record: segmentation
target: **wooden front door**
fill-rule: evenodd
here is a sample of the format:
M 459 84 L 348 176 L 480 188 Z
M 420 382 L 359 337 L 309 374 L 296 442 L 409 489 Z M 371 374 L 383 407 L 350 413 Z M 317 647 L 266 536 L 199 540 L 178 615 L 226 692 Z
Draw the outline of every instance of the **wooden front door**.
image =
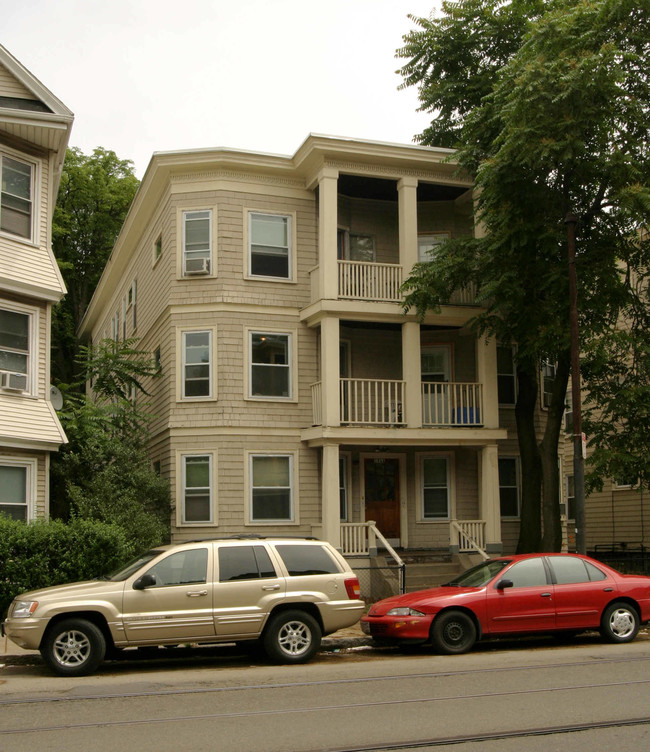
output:
M 388 539 L 400 539 L 399 485 L 399 460 L 394 458 L 374 457 L 364 459 L 365 516 L 365 520 L 374 520 L 380 532 Z

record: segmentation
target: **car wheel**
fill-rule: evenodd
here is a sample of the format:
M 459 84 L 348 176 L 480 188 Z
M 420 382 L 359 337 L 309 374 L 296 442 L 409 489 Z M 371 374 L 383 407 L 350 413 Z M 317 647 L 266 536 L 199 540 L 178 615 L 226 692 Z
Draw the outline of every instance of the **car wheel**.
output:
M 104 658 L 106 651 L 106 641 L 102 632 L 95 624 L 84 619 L 78 619 L 74 618 L 61 621 L 48 629 L 43 639 L 40 651 L 43 658 L 47 665 L 56 673 L 63 676 L 83 676 L 94 672 Z
M 263 637 L 263 643 L 266 653 L 272 660 L 282 663 L 300 663 L 305 662 L 312 658 L 319 648 L 321 643 L 321 630 L 316 620 L 306 612 L 295 610 L 282 612 L 271 618 Z
M 434 647 L 438 652 L 446 654 L 457 654 L 464 653 L 470 650 L 476 641 L 476 628 L 470 616 L 460 611 L 447 611 L 438 616 L 433 622 L 432 633 L 432 642 Z
M 636 636 L 639 630 L 640 624 L 639 616 L 634 607 L 622 602 L 610 604 L 604 611 L 601 623 L 601 633 L 607 640 L 617 643 L 623 643 L 632 641 Z

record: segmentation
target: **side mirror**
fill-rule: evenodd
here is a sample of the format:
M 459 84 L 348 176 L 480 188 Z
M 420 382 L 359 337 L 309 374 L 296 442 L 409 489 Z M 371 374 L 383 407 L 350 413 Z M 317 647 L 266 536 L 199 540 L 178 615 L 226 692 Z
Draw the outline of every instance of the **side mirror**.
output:
M 503 590 L 507 588 L 512 588 L 514 585 L 513 581 L 505 578 L 501 579 L 496 585 L 496 589 L 499 590 Z
M 151 574 L 144 574 L 133 583 L 133 589 L 138 590 L 143 590 L 149 587 L 155 586 L 157 582 L 155 575 Z

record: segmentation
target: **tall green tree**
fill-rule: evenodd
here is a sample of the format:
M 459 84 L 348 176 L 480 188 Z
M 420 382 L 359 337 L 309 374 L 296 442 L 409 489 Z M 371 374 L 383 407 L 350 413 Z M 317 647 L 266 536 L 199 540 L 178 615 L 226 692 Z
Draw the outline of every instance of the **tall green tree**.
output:
M 418 266 L 407 283 L 407 304 L 422 313 L 447 301 L 452 290 L 473 281 L 485 310 L 473 321 L 477 329 L 505 342 L 517 343 L 519 388 L 516 413 L 522 468 L 521 551 L 558 549 L 560 545 L 558 447 L 570 360 L 565 216 L 571 211 L 578 216 L 580 325 L 594 337 L 610 327 L 629 292 L 619 266 L 631 262 L 634 229 L 648 218 L 650 174 L 648 158 L 650 59 L 650 0 L 597 0 L 537 2 L 533 0 L 463 0 L 443 3 L 442 18 L 414 20 L 419 28 L 407 35 L 398 56 L 409 59 L 401 70 L 405 86 L 418 86 L 422 109 L 432 113 L 432 125 L 417 138 L 421 143 L 455 146 L 460 165 L 474 175 L 478 193 L 476 209 L 482 237 L 448 242 L 429 263 Z M 540 365 L 548 359 L 558 364 L 543 436 L 537 440 L 535 419 Z
M 75 370 L 78 348 L 76 332 L 105 266 L 139 183 L 133 171 L 133 162 L 119 159 L 113 151 L 98 147 L 89 155 L 85 155 L 77 148 L 68 149 L 63 169 L 60 187 L 53 219 L 53 250 L 62 272 L 68 290 L 67 294 L 54 310 L 52 326 L 52 374 L 55 381 L 68 384 L 76 380 L 78 374 Z

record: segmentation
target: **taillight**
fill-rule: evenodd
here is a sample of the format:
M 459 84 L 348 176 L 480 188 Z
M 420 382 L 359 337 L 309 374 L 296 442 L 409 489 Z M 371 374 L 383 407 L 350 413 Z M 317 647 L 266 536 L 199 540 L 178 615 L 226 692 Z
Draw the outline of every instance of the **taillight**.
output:
M 348 596 L 351 599 L 360 599 L 360 584 L 358 578 L 354 577 L 345 580 L 345 585 Z

